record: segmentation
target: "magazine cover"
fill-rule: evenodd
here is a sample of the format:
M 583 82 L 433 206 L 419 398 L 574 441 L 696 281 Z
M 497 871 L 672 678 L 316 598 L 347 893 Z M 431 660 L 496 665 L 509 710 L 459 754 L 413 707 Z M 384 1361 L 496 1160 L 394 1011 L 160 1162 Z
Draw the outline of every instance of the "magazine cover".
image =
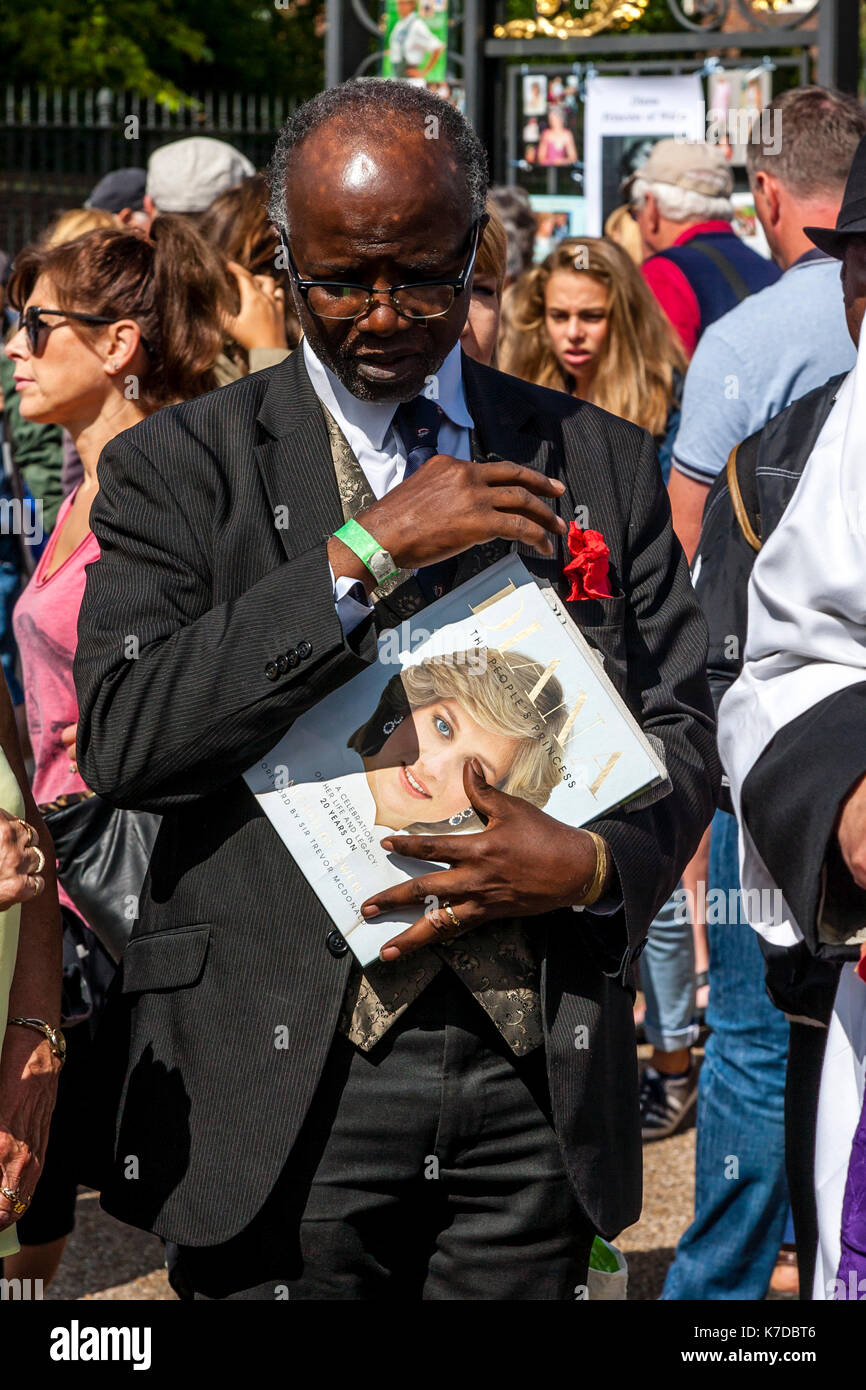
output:
M 665 767 L 603 671 L 602 659 L 586 641 L 553 590 L 540 588 L 517 556 L 511 554 L 379 638 L 378 661 L 298 718 L 270 753 L 243 775 L 272 824 L 362 964 L 372 961 L 386 942 L 421 916 L 419 909 L 364 921 L 359 908 L 372 894 L 431 870 L 431 864 L 384 852 L 379 842 L 392 832 L 462 834 L 482 831 L 483 824 L 466 802 L 462 770 L 467 759 L 477 757 L 489 782 L 577 828 L 665 779 Z

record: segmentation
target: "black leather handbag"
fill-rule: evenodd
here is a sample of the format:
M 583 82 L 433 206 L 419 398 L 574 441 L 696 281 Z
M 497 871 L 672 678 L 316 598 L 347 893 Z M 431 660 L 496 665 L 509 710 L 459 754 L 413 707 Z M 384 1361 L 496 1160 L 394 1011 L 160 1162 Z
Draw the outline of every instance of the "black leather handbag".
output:
M 68 793 L 39 808 L 55 846 L 58 877 L 73 903 L 106 950 L 115 961 L 119 960 L 130 937 L 139 909 L 139 899 L 161 820 L 157 813 L 114 808 L 93 792 Z

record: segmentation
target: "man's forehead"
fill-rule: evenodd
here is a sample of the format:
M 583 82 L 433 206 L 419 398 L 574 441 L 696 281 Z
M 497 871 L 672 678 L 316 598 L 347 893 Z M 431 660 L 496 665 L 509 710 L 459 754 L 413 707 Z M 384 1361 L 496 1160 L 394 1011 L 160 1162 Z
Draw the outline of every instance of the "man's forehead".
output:
M 354 161 L 347 161 L 345 181 L 336 187 L 332 181 L 290 187 L 289 194 L 293 235 L 333 241 L 349 241 L 383 245 L 418 235 L 429 243 L 460 244 L 465 238 L 471 215 L 466 188 L 457 183 L 432 187 L 429 181 L 416 184 L 406 175 L 397 180 L 388 179 L 381 184 L 367 177 L 367 170 L 361 166 L 367 156 L 357 155 Z
M 417 196 L 423 196 L 434 186 L 439 193 L 457 192 L 466 182 L 449 141 L 425 139 L 423 126 L 381 134 L 346 130 L 342 122 L 334 121 L 312 132 L 297 150 L 289 168 L 290 182 L 295 184 L 293 192 L 303 195 L 304 189 L 330 190 L 332 194 L 382 196 L 388 188 L 414 190 Z

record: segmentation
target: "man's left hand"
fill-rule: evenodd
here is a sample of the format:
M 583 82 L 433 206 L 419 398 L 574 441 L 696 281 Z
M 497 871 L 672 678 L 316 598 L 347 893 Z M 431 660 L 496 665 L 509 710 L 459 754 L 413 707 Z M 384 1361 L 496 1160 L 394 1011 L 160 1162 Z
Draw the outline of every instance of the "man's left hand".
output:
M 394 835 L 380 842 L 387 851 L 413 858 L 449 863 L 452 868 L 416 878 L 375 895 L 363 904 L 362 913 L 368 921 L 385 911 L 404 909 L 416 903 L 426 904 L 426 910 L 412 926 L 386 944 L 379 953 L 384 962 L 407 955 L 429 944 L 449 940 L 491 920 L 541 914 L 581 902 L 595 874 L 597 850 L 589 833 L 565 825 L 529 803 L 489 785 L 477 761 L 469 760 L 464 766 L 464 786 L 470 806 L 488 821 L 485 831 L 471 835 Z

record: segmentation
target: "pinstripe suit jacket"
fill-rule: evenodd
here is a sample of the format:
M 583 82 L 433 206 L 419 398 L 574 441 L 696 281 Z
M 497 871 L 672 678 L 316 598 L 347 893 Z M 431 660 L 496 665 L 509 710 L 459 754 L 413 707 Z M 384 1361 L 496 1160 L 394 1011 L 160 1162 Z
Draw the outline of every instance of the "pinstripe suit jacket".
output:
M 326 427 L 299 351 L 284 362 L 193 401 L 162 410 L 112 441 L 102 454 L 92 520 L 102 558 L 89 568 L 75 664 L 79 765 L 88 784 L 116 805 L 160 810 L 164 817 L 135 927 L 105 1017 L 100 1048 L 105 1066 L 92 1174 L 110 1213 L 179 1243 L 204 1246 L 225 1241 L 250 1222 L 275 1184 L 304 1118 L 334 1034 L 350 962 L 326 945 L 333 924 L 239 777 L 305 709 L 363 669 L 376 655 L 371 620 L 345 638 L 332 599 L 325 541 L 342 519 Z M 599 1230 L 611 1236 L 638 1218 L 641 1194 L 636 1062 L 628 975 L 655 912 L 672 890 L 712 814 L 718 780 L 712 707 L 705 675 L 707 634 L 670 517 L 651 439 L 644 431 L 567 396 L 521 382 L 463 358 L 477 456 L 509 458 L 562 478 L 568 488 L 558 504 L 567 518 L 579 505 L 610 546 L 613 597 L 571 604 L 571 611 L 644 727 L 663 742 L 673 791 L 644 809 L 611 813 L 593 825 L 611 844 L 624 895 L 623 910 L 608 918 L 559 911 L 537 918 L 547 1056 L 555 1127 L 578 1198 Z M 530 569 L 557 582 L 568 557 L 562 547 L 554 561 L 520 550 Z M 273 682 L 264 672 L 276 656 L 300 645 L 310 654 Z M 457 580 L 480 558 L 471 551 L 462 558 Z M 485 563 L 502 552 L 495 544 L 480 555 Z M 274 1046 L 280 1027 L 289 1046 Z

